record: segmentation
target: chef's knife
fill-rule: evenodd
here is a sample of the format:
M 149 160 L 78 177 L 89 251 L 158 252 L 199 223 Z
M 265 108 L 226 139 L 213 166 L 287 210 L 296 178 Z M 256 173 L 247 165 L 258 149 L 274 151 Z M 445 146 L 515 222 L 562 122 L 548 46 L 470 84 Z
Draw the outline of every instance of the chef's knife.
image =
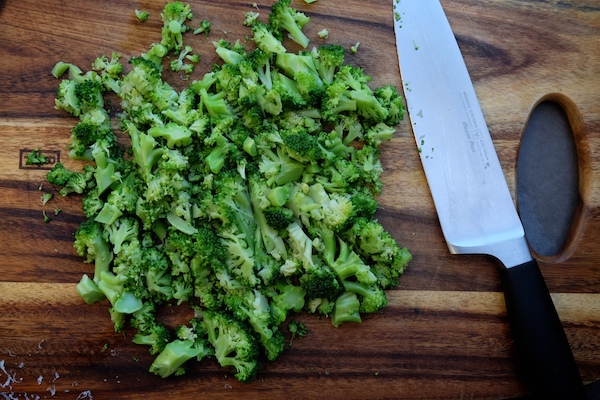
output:
M 579 372 L 566 336 L 542 275 L 528 248 L 521 222 L 517 213 L 466 66 L 450 25 L 439 0 L 394 0 L 396 41 L 403 85 L 410 121 L 444 236 L 452 254 L 487 254 L 501 261 L 505 300 L 513 337 L 527 373 L 532 394 L 544 399 L 577 399 L 585 396 Z

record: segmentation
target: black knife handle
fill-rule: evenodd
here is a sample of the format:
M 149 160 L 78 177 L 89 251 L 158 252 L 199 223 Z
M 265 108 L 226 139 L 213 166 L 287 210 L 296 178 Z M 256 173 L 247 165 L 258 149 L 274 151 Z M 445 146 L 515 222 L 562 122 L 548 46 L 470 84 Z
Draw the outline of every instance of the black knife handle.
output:
M 581 377 L 567 338 L 545 282 L 536 261 L 531 261 L 512 268 L 502 268 L 502 275 L 505 299 L 511 331 L 519 356 L 523 357 L 524 372 L 527 376 L 532 394 L 535 398 L 546 399 L 585 399 L 586 397 Z

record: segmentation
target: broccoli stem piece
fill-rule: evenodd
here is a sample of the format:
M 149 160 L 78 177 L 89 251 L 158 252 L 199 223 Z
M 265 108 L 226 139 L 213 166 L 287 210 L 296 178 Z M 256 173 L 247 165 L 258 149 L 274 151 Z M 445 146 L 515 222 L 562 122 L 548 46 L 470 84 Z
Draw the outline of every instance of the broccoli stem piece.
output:
M 174 340 L 166 345 L 164 349 L 160 352 L 151 365 L 149 369 L 150 372 L 165 378 L 173 374 L 180 375 L 183 373 L 182 367 L 185 362 L 201 354 L 202 349 L 194 346 L 194 342 L 191 340 Z

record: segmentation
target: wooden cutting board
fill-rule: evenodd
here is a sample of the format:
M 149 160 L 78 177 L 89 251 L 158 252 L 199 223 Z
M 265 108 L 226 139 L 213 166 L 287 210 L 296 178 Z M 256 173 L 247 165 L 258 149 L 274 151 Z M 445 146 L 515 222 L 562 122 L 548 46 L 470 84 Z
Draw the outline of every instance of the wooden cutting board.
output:
M 398 241 L 409 248 L 415 257 L 397 289 L 389 292 L 389 306 L 379 314 L 366 317 L 362 324 L 334 328 L 328 319 L 298 315 L 311 331 L 273 363 L 264 363 L 257 381 L 243 385 L 209 359 L 193 365 L 185 376 L 164 380 L 146 372 L 152 359 L 143 347 L 132 344 L 130 335 L 114 334 L 105 303 L 86 306 L 75 292 L 75 284 L 90 266 L 82 263 L 72 249 L 72 234 L 82 219 L 79 198 L 62 198 L 44 180 L 45 170 L 24 166 L 23 153 L 38 147 L 73 168 L 65 150 L 74 119 L 52 108 L 58 82 L 49 73 L 58 60 L 75 63 L 86 70 L 95 57 L 115 51 L 129 59 L 160 39 L 160 12 L 164 2 L 101 0 L 86 2 L 71 0 L 0 0 L 0 386 L 0 394 L 24 398 L 160 399 L 165 398 L 397 398 L 410 399 L 509 398 L 526 394 L 507 322 L 496 262 L 483 256 L 451 256 L 445 246 L 408 124 L 402 122 L 394 139 L 382 148 L 385 188 L 381 197 L 380 220 Z M 599 259 L 600 209 L 600 8 L 595 0 L 533 2 L 524 0 L 443 1 L 469 67 L 512 193 L 515 194 L 515 169 L 520 138 L 534 104 L 549 94 L 557 93 L 577 108 L 571 110 L 580 160 L 582 206 L 567 249 L 557 256 L 539 259 L 585 383 L 600 379 L 600 272 Z M 310 5 L 294 0 L 293 5 L 313 18 L 305 30 L 314 45 L 323 42 L 316 33 L 325 27 L 331 33 L 327 41 L 349 47 L 360 41 L 359 53 L 346 57 L 350 63 L 363 67 L 373 78 L 373 85 L 400 84 L 393 29 L 392 1 L 364 0 L 320 0 Z M 192 45 L 202 56 L 197 77 L 216 61 L 211 39 L 243 40 L 249 29 L 240 24 L 252 1 L 192 1 L 196 23 L 208 18 L 214 26 L 208 39 L 201 35 L 191 38 Z M 150 19 L 142 25 L 132 16 L 135 8 L 151 11 Z M 40 203 L 41 185 L 57 196 L 45 207 Z M 272 1 L 256 1 L 260 11 L 266 13 Z M 44 224 L 43 210 L 53 219 Z M 63 212 L 56 216 L 51 212 L 58 207 Z

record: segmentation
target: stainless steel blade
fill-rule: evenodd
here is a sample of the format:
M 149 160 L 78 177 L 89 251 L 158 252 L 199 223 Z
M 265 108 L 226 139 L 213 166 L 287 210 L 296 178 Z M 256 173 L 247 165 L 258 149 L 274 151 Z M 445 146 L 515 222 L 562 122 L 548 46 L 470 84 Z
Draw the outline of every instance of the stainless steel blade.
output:
M 531 260 L 522 225 L 517 213 L 471 80 L 452 30 L 440 3 L 436 0 L 395 0 L 395 25 L 397 46 L 402 78 L 409 116 L 424 168 L 445 238 L 452 253 L 463 254 L 487 254 L 496 257 L 508 268 Z

